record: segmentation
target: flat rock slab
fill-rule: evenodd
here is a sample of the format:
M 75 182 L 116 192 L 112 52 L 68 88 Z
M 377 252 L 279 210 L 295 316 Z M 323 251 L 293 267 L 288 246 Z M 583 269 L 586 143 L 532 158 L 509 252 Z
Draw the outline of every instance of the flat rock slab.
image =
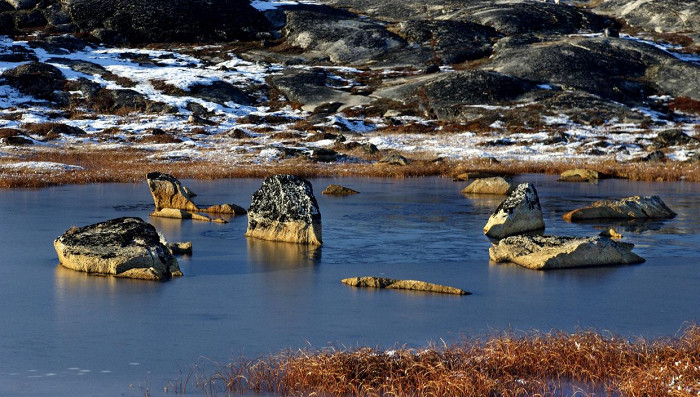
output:
M 313 245 L 322 245 L 321 214 L 310 182 L 303 178 L 292 175 L 274 175 L 265 179 L 261 187 L 253 194 L 248 212 L 248 227 L 245 236 L 267 240 L 288 242 Z
M 150 216 L 155 217 L 167 218 L 174 219 L 189 219 L 197 221 L 213 222 L 218 223 L 228 223 L 226 220 L 218 218 L 212 218 L 197 213 L 191 212 L 185 210 L 170 208 L 164 208 L 150 214 Z
M 125 217 L 110 220 L 79 228 L 71 228 L 54 241 L 54 246 L 62 266 L 71 269 L 99 275 L 110 275 L 121 277 L 151 280 L 161 280 L 169 278 L 182 276 L 178 263 L 153 226 L 139 218 Z
M 547 236 L 526 236 L 522 235 L 508 237 L 499 241 L 497 245 L 492 246 L 489 250 L 490 259 L 496 263 L 510 262 L 527 268 L 541 270 L 635 264 L 645 262 L 643 258 L 631 252 L 634 245 L 630 243 L 617 242 L 607 238 L 598 236 L 585 238 L 581 237 Z
M 672 218 L 677 215 L 657 196 L 633 196 L 617 200 L 603 200 L 594 202 L 592 205 L 574 210 L 563 215 L 563 218 L 568 221 L 581 221 L 595 219 L 638 219 L 661 218 Z
M 358 287 L 375 288 L 400 289 L 441 293 L 463 295 L 470 295 L 470 293 L 458 288 L 430 283 L 422 281 L 412 280 L 402 280 L 369 276 L 367 277 L 357 277 L 342 279 L 341 282 L 347 285 Z
M 461 191 L 462 194 L 483 194 L 506 195 L 510 194 L 515 188 L 515 186 L 511 180 L 501 177 L 492 177 L 488 178 L 484 178 L 476 179 Z
M 491 238 L 500 239 L 508 236 L 541 230 L 545 228 L 540 202 L 534 185 L 527 183 L 519 185 L 498 207 L 490 217 L 484 228 L 484 233 Z

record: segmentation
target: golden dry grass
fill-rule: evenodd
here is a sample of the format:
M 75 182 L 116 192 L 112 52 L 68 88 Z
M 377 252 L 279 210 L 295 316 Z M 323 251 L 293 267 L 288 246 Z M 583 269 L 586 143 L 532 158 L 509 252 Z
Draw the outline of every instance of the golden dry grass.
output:
M 132 148 L 125 148 L 118 150 L 95 149 L 55 150 L 29 152 L 22 155 L 21 159 L 12 160 L 7 158 L 0 160 L 0 188 L 35 188 L 56 185 L 119 182 L 141 182 L 148 172 L 159 171 L 174 174 L 179 178 L 204 179 L 243 178 L 250 177 L 261 178 L 278 173 L 288 173 L 310 178 L 343 176 L 404 178 L 430 176 L 454 177 L 467 172 L 488 172 L 506 175 L 533 173 L 558 174 L 570 168 L 590 168 L 615 177 L 649 181 L 659 180 L 700 182 L 700 162 L 689 163 L 671 162 L 621 164 L 611 160 L 594 162 L 588 161 L 555 160 L 550 162 L 520 161 L 491 162 L 487 159 L 473 159 L 461 161 L 444 160 L 438 161 L 425 155 L 408 155 L 412 161 L 407 166 L 395 166 L 369 162 L 355 163 L 321 163 L 302 158 L 292 158 L 266 164 L 229 164 L 217 160 L 177 161 L 157 161 L 148 158 L 154 152 Z M 81 166 L 82 170 L 59 172 L 42 172 L 29 169 L 3 169 L 1 165 L 18 161 L 46 161 Z M 367 159 L 376 160 L 375 156 Z
M 219 368 L 212 374 L 197 374 L 197 385 L 209 394 L 225 393 L 270 392 L 282 395 L 357 396 L 588 396 L 598 395 L 619 396 L 696 396 L 700 394 L 700 326 L 690 325 L 678 337 L 649 340 L 641 338 L 630 340 L 592 331 L 580 331 L 572 334 L 561 332 L 504 333 L 482 339 L 476 338 L 466 339 L 454 345 L 433 346 L 423 349 L 400 348 L 388 351 L 366 347 L 340 350 L 333 349 L 288 351 L 254 360 L 240 359 Z

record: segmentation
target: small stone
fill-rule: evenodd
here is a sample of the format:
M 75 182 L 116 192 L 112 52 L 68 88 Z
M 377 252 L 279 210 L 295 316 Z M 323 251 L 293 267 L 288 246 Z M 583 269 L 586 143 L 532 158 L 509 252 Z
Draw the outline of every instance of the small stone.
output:
M 359 192 L 349 188 L 338 185 L 334 185 L 332 184 L 328 186 L 327 186 L 325 190 L 322 191 L 322 194 L 328 195 L 345 196 L 349 195 L 358 194 Z
M 168 243 L 168 247 L 173 255 L 191 255 L 193 251 L 192 248 L 192 242 L 177 242 L 173 243 Z
M 403 166 L 408 165 L 410 161 L 406 158 L 403 156 L 397 154 L 394 154 L 386 156 L 379 160 L 379 163 L 386 163 L 384 164 Z
M 599 233 L 599 236 L 606 237 L 614 239 L 621 239 L 624 237 L 623 236 L 612 228 L 603 231 Z

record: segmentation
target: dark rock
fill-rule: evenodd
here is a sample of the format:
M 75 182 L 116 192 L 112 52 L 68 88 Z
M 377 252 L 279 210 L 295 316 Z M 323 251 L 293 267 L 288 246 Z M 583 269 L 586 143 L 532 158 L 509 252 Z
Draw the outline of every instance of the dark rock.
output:
M 89 32 L 99 29 L 111 30 L 130 42 L 136 43 L 159 42 L 171 42 L 230 41 L 237 39 L 252 39 L 257 37 L 258 33 L 269 29 L 269 24 L 262 14 L 255 9 L 246 0 L 221 0 L 217 1 L 199 0 L 115 0 L 111 1 L 93 0 L 63 0 L 64 7 L 77 25 L 84 31 Z M 103 38 L 110 37 L 103 34 Z
M 342 186 L 332 184 L 328 186 L 322 192 L 322 194 L 329 195 L 340 196 L 344 196 L 358 194 L 359 192 L 349 188 Z
M 662 148 L 673 146 L 685 145 L 693 141 L 697 141 L 697 139 L 691 137 L 681 131 L 681 130 L 675 129 L 661 131 L 653 141 L 656 146 Z
M 29 41 L 29 46 L 33 48 L 41 48 L 51 54 L 57 54 L 64 55 L 85 49 L 87 47 L 93 47 L 90 43 L 84 40 L 75 37 L 71 35 L 62 35 L 60 36 L 50 36 L 35 40 Z M 85 63 L 90 63 L 86 61 L 73 61 L 76 63 L 80 62 Z
M 245 236 L 267 240 L 293 242 L 303 244 L 322 245 L 321 214 L 311 184 L 303 178 L 291 175 L 274 175 L 265 179 L 261 187 L 253 194 L 248 212 L 248 228 Z
M 14 19 L 16 28 L 19 29 L 33 28 L 42 27 L 46 25 L 47 21 L 43 14 L 40 10 L 36 9 L 34 10 L 26 10 L 18 11 L 14 13 Z
M 7 136 L 9 137 L 4 137 L 0 139 L 0 143 L 13 146 L 17 146 L 30 145 L 34 143 L 34 141 L 28 138 L 21 136 Z
M 304 109 L 314 112 L 317 107 L 326 106 L 330 103 L 339 103 L 342 98 L 348 94 L 328 86 L 330 83 L 330 77 L 326 72 L 309 70 L 287 69 L 278 75 L 272 76 L 271 83 L 286 96 L 289 101 L 298 102 L 304 105 Z M 316 115 L 317 118 L 325 116 Z
M 0 34 L 9 35 L 15 33 L 15 23 L 13 15 L 10 13 L 0 13 Z
M 338 153 L 332 149 L 322 148 L 313 149 L 311 157 L 312 160 L 323 162 L 331 162 L 336 161 L 338 157 Z
M 700 13 L 697 1 L 691 0 L 674 1 L 654 0 L 637 1 L 633 0 L 606 0 L 598 4 L 593 10 L 594 12 L 624 20 L 629 26 L 642 28 L 651 32 L 660 32 L 671 33 L 700 31 Z
M 436 56 L 445 64 L 459 63 L 468 60 L 482 58 L 491 55 L 491 41 L 498 36 L 497 32 L 492 28 L 470 22 L 411 20 L 398 24 L 399 34 L 409 42 L 416 43 L 432 50 Z
M 14 45 L 0 49 L 0 62 L 10 62 L 14 63 L 19 62 L 34 62 L 39 60 L 34 53 L 30 50 L 23 46 L 15 45 Z
M 72 228 L 56 239 L 54 245 L 60 261 L 63 266 L 71 269 L 95 274 L 153 280 L 161 280 L 172 277 L 182 276 L 177 261 L 161 239 L 155 228 L 139 218 L 130 218 L 126 217 L 111 220 L 79 228 Z
M 59 3 L 55 3 L 43 8 L 42 11 L 46 19 L 48 24 L 55 26 L 60 26 L 65 25 L 72 24 L 72 20 L 69 15 L 65 12 Z
M 576 209 L 565 214 L 563 218 L 568 221 L 583 221 L 593 219 L 638 219 L 661 218 L 672 218 L 677 215 L 657 196 L 633 196 L 617 200 L 602 200 L 594 202 L 589 206 Z
M 249 106 L 253 104 L 253 100 L 249 97 L 240 89 L 227 82 L 221 81 L 215 81 L 210 84 L 196 84 L 189 87 L 189 95 L 203 99 L 212 102 L 218 103 L 224 105 L 228 102 L 232 102 L 240 105 Z
M 383 164 L 402 166 L 408 165 L 410 162 L 408 159 L 403 156 L 396 154 L 392 154 L 384 157 L 377 162 L 381 163 L 385 163 Z
M 436 64 L 432 64 L 428 66 L 424 71 L 425 74 L 430 74 L 439 73 L 440 71 L 440 67 Z
M 666 160 L 667 158 L 665 154 L 661 151 L 659 150 L 656 150 L 638 160 L 644 162 L 662 162 Z
M 58 68 L 48 64 L 36 62 L 32 62 L 4 71 L 2 75 L 6 82 L 24 94 L 33 96 L 37 98 L 53 101 L 57 101 L 57 96 L 55 92 L 62 89 L 66 82 L 64 75 Z
M 604 36 L 607 37 L 619 38 L 620 37 L 619 32 L 617 29 L 610 27 L 606 27 L 603 32 Z

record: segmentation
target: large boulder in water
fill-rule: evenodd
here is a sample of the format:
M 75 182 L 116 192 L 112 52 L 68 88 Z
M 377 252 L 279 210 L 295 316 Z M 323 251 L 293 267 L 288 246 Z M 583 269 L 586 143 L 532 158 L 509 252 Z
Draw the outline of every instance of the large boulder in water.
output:
M 178 263 L 164 243 L 154 227 L 139 218 L 123 217 L 79 228 L 71 228 L 53 242 L 61 264 L 64 267 L 93 274 L 152 280 L 160 280 L 172 277 L 178 277 L 182 276 Z
M 586 238 L 578 237 L 548 236 L 531 236 L 521 235 L 508 237 L 500 241 L 489 249 L 489 255 L 491 260 L 498 263 L 505 262 L 511 262 L 527 268 L 541 270 L 583 267 L 634 264 L 644 262 L 643 258 L 631 252 L 633 244 L 614 241 L 608 238 L 598 236 Z
M 179 209 L 189 211 L 199 211 L 198 207 L 192 201 L 189 194 L 185 190 L 179 180 L 172 175 L 159 172 L 152 172 L 147 174 L 147 181 L 156 206 L 156 211 L 166 208 Z
M 498 207 L 490 217 L 484 228 L 484 233 L 488 236 L 492 238 L 500 239 L 505 237 L 528 232 L 541 230 L 545 228 L 540 202 L 534 185 L 527 183 L 523 183 L 518 186 Z
M 291 242 L 303 244 L 322 245 L 322 237 L 321 216 L 311 183 L 301 177 L 290 175 L 274 175 L 265 179 L 261 187 L 253 194 L 250 207 L 248 211 L 248 228 L 245 236 L 267 240 Z
M 603 200 L 597 201 L 589 206 L 573 210 L 562 216 L 564 219 L 570 221 L 578 221 L 594 219 L 638 219 L 661 218 L 673 218 L 676 214 L 657 196 L 633 196 L 617 200 Z
M 256 33 L 270 29 L 268 21 L 260 12 L 253 8 L 248 0 L 115 0 L 111 1 L 93 0 L 62 0 L 63 5 L 77 26 L 87 32 L 101 32 L 98 36 L 105 38 L 111 37 L 115 40 L 121 38 L 133 43 L 168 42 L 227 41 L 256 38 Z M 105 35 L 105 31 L 114 33 Z

